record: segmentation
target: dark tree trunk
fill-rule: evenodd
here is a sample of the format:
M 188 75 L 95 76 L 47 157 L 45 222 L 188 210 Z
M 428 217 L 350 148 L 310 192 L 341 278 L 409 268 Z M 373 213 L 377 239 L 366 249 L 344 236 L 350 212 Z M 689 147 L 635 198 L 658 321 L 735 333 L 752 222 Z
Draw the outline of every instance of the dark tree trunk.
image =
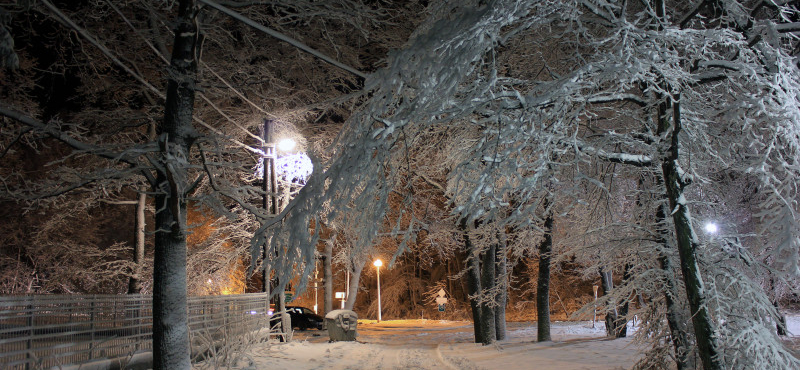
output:
M 195 19 L 195 2 L 191 0 L 180 0 L 178 6 L 178 17 L 175 23 L 175 40 L 169 68 L 164 119 L 158 130 L 161 153 L 154 192 L 156 213 L 155 229 L 154 283 L 153 296 L 153 365 L 155 370 L 191 370 L 188 324 L 186 274 L 186 204 L 184 190 L 187 186 L 185 169 L 191 143 L 196 134 L 192 124 L 196 71 L 197 67 L 195 58 L 197 31 Z
M 780 336 L 786 336 L 788 335 L 786 323 L 786 317 L 780 310 L 777 300 L 772 302 L 774 306 L 778 315 L 778 320 L 776 324 L 777 334 Z
M 630 297 L 626 297 L 617 308 L 617 317 L 615 323 L 615 338 L 622 338 L 626 337 L 627 333 L 627 316 L 628 314 Z M 627 282 L 630 278 L 630 272 L 631 266 L 627 263 L 624 268 L 623 275 L 623 282 Z
M 551 341 L 550 310 L 550 278 L 551 274 L 550 270 L 552 251 L 552 229 L 553 219 L 552 214 L 548 213 L 543 226 L 544 238 L 540 243 L 538 247 L 539 258 L 538 265 L 538 273 L 536 297 L 537 311 L 537 341 Z
M 496 341 L 495 320 L 494 304 L 493 299 L 487 299 L 494 296 L 493 292 L 495 288 L 495 263 L 496 245 L 491 245 L 483 254 L 483 260 L 481 264 L 481 290 L 484 297 L 481 301 L 480 306 L 480 327 L 482 339 L 482 344 L 487 345 Z
M 615 336 L 616 330 L 617 316 L 618 318 L 616 304 L 613 300 L 609 300 L 608 307 L 605 317 L 605 325 L 607 336 Z M 601 268 L 599 271 L 601 279 L 601 287 L 603 296 L 608 296 L 613 288 L 613 276 L 611 271 L 606 271 Z
M 497 340 L 502 340 L 506 339 L 506 309 L 508 289 L 507 262 L 505 236 L 501 233 L 497 233 L 501 243 L 496 248 L 495 262 L 496 264 L 496 275 L 495 279 L 498 290 L 496 297 L 495 316 L 495 331 Z
M 708 302 L 699 266 L 697 251 L 699 243 L 696 239 L 691 223 L 691 216 L 685 199 L 684 190 L 687 183 L 681 176 L 682 172 L 679 161 L 679 136 L 682 128 L 680 113 L 679 96 L 675 96 L 673 107 L 672 128 L 670 146 L 662 163 L 662 171 L 674 224 L 677 246 L 681 263 L 681 268 L 691 314 L 699 354 L 705 370 L 716 370 L 724 368 L 720 354 L 719 344 L 716 336 L 713 322 L 708 312 Z
M 695 364 L 694 357 L 691 356 L 691 351 L 687 319 L 683 313 L 683 311 L 676 299 L 678 296 L 678 291 L 675 273 L 671 262 L 667 255 L 663 254 L 658 258 L 666 278 L 666 282 L 665 300 L 667 308 L 667 321 L 673 346 L 675 353 L 676 364 L 678 370 L 691 370 L 695 369 Z
M 464 239 L 465 249 L 467 253 L 467 269 L 466 276 L 469 300 L 473 319 L 474 339 L 475 343 L 483 343 L 483 337 L 480 329 L 481 317 L 480 305 L 478 303 L 478 297 L 481 291 L 480 276 L 480 263 L 478 254 L 468 235 L 468 229 L 466 223 L 466 219 L 462 219 L 459 223 L 459 228 L 462 233 Z
M 135 225 L 136 233 L 136 241 L 133 258 L 134 266 L 134 270 L 132 275 L 129 280 L 128 290 L 128 294 L 137 294 L 141 293 L 142 287 L 142 272 L 144 263 L 145 249 L 145 220 L 146 194 L 140 193 L 138 197 L 136 211 L 136 221 Z
M 667 204 L 662 204 L 656 210 L 656 224 L 659 228 L 659 244 L 662 248 L 659 253 L 659 263 L 665 277 L 665 301 L 667 308 L 667 321 L 675 353 L 677 370 L 695 370 L 696 361 L 691 349 L 692 340 L 690 331 L 691 327 L 689 322 L 688 313 L 680 303 L 679 283 L 676 268 L 670 253 L 674 248 L 668 243 L 667 228 L 667 216 L 670 211 Z M 659 136 L 664 135 L 671 126 L 668 114 L 671 104 L 670 100 L 663 96 L 659 96 L 660 103 L 657 110 L 658 117 L 657 132 Z M 660 18 L 664 17 L 663 1 L 658 0 L 657 9 Z M 660 188 L 664 183 L 663 177 L 656 176 L 656 181 Z
M 473 319 L 473 326 L 475 338 L 475 343 L 484 343 L 484 338 L 480 329 L 481 317 L 481 308 L 477 301 L 481 291 L 480 276 L 480 261 L 478 260 L 478 256 L 474 255 L 467 260 L 468 264 L 467 278 L 468 292 Z

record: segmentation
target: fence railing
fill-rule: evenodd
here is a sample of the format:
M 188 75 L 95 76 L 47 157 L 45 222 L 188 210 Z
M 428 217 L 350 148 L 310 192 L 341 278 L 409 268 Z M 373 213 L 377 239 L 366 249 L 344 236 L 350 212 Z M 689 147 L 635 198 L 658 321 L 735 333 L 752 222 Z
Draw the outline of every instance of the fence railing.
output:
M 110 359 L 125 362 L 138 354 L 152 352 L 152 295 L 23 295 L 0 297 L 0 369 L 28 370 L 50 368 Z M 269 318 L 266 294 L 243 294 L 216 296 L 190 297 L 188 303 L 189 325 L 193 354 L 204 352 L 217 340 L 233 336 L 262 331 L 264 336 L 269 332 Z

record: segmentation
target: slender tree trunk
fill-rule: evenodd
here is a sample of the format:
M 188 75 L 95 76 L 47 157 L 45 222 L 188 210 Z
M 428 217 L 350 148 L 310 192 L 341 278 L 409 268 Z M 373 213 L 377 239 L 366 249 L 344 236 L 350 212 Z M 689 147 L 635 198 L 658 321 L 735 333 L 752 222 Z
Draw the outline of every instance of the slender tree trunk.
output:
M 347 300 L 345 304 L 345 308 L 352 311 L 355 304 L 358 292 L 360 277 L 364 267 L 363 260 L 359 263 L 355 263 L 352 267 L 352 275 L 350 279 L 348 290 L 348 295 Z
M 128 290 L 128 294 L 137 294 L 141 293 L 142 287 L 142 272 L 144 264 L 145 248 L 145 218 L 146 194 L 140 193 L 138 197 L 136 211 L 136 221 L 135 225 L 136 233 L 136 241 L 133 259 L 134 265 L 134 270 L 132 275 L 129 280 Z
M 481 291 L 480 276 L 480 267 L 479 257 L 475 247 L 472 243 L 468 233 L 468 229 L 466 223 L 466 219 L 462 219 L 459 223 L 459 228 L 461 231 L 464 239 L 465 249 L 467 253 L 466 268 L 468 295 L 473 319 L 474 339 L 475 343 L 484 343 L 482 332 L 480 329 L 481 317 L 481 310 L 478 301 L 478 297 Z
M 497 340 L 506 340 L 506 309 L 508 289 L 507 262 L 505 234 L 498 232 L 498 238 L 501 240 L 496 249 L 495 261 L 496 265 L 496 275 L 495 279 L 498 292 L 496 296 L 497 305 L 495 308 L 495 331 Z
M 483 254 L 483 260 L 481 264 L 481 290 L 484 297 L 481 301 L 480 306 L 480 328 L 483 341 L 481 343 L 487 345 L 496 341 L 494 302 L 487 298 L 495 296 L 491 293 L 495 290 L 495 261 L 496 245 L 491 245 Z
M 691 370 L 695 369 L 695 363 L 694 358 L 691 354 L 688 324 L 687 320 L 679 303 L 675 300 L 678 296 L 678 289 L 673 267 L 668 256 L 663 254 L 658 258 L 666 278 L 665 285 L 666 283 L 665 299 L 667 310 L 666 316 L 675 354 L 677 370 Z
M 551 340 L 550 310 L 550 280 L 551 274 L 550 269 L 552 253 L 552 229 L 553 219 L 552 214 L 548 212 L 543 226 L 544 236 L 538 247 L 539 260 L 538 263 L 538 273 L 536 297 L 537 311 L 537 341 L 542 342 Z
M 688 313 L 680 303 L 679 281 L 670 251 L 676 249 L 668 243 L 667 228 L 667 216 L 670 212 L 667 204 L 662 204 L 656 209 L 656 225 L 659 225 L 659 244 L 662 248 L 659 252 L 659 263 L 665 277 L 665 301 L 667 308 L 667 321 L 670 332 L 676 359 L 677 370 L 692 370 L 696 368 L 695 358 L 692 354 L 691 345 L 693 341 Z M 667 111 L 671 108 L 671 101 L 662 95 L 656 98 L 661 101 L 657 109 L 657 135 L 662 136 L 671 126 Z M 661 18 L 663 19 L 663 3 L 659 0 L 657 6 Z M 657 175 L 655 180 L 660 187 L 664 184 L 663 177 Z
M 175 23 L 175 39 L 169 68 L 164 119 L 158 130 L 161 149 L 160 166 L 157 172 L 155 190 L 155 203 L 156 207 L 153 306 L 153 365 L 155 370 L 191 370 L 187 305 L 186 262 L 186 201 L 183 192 L 187 185 L 186 172 L 186 162 L 193 137 L 197 134 L 192 125 L 192 120 L 197 66 L 195 57 L 197 33 L 195 18 L 196 5 L 193 0 L 180 0 L 178 4 L 178 17 Z
M 322 257 L 324 274 L 324 292 L 323 296 L 324 306 L 324 312 L 327 313 L 333 311 L 333 281 L 332 264 L 333 244 L 334 242 L 332 238 L 326 242 L 323 256 Z
M 679 96 L 675 96 L 673 107 L 672 127 L 670 147 L 662 163 L 662 171 L 673 220 L 682 273 L 694 328 L 699 354 L 705 370 L 716 370 L 724 368 L 720 353 L 720 349 L 713 322 L 708 312 L 708 302 L 700 269 L 697 252 L 699 244 L 691 223 L 691 216 L 684 194 L 684 187 L 689 184 L 680 175 L 685 172 L 680 168 L 679 157 L 679 136 L 682 128 L 681 124 Z

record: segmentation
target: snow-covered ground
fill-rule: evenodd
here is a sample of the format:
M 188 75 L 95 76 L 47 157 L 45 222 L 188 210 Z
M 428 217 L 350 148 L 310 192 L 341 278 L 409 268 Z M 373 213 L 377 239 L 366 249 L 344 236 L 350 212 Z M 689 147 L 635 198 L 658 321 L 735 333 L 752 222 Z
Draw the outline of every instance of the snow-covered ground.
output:
M 509 323 L 509 338 L 493 346 L 483 346 L 472 343 L 472 325 L 468 322 L 429 320 L 392 320 L 379 323 L 372 321 L 359 321 L 358 341 L 328 343 L 327 333 L 323 331 L 296 332 L 294 339 L 291 343 L 270 342 L 257 345 L 232 368 L 237 370 L 384 369 L 487 369 L 513 370 L 522 369 L 553 370 L 585 370 L 628 369 L 637 357 L 638 346 L 629 338 L 613 340 L 606 338 L 601 322 L 592 328 L 592 322 L 555 322 L 552 327 L 553 342 L 536 343 L 536 323 Z M 788 327 L 794 340 L 800 339 L 800 314 L 788 317 Z

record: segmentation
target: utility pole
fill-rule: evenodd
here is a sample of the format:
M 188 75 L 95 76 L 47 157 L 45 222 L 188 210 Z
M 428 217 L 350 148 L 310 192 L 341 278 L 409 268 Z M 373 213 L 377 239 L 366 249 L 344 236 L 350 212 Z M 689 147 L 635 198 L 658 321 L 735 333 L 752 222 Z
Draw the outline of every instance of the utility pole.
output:
M 264 191 L 263 204 L 269 215 L 275 217 L 278 213 L 277 185 L 276 166 L 276 159 L 277 155 L 274 130 L 274 121 L 266 118 L 264 121 L 262 137 L 264 142 L 263 150 L 264 154 L 262 190 Z M 289 338 L 286 334 L 291 330 L 291 325 L 289 317 L 286 313 L 285 298 L 284 292 L 279 292 L 278 297 L 278 310 L 281 314 L 281 330 L 283 331 L 285 342 Z M 262 257 L 264 265 L 263 273 L 264 291 L 269 297 L 270 289 L 270 282 L 271 268 L 268 257 L 268 244 L 272 241 L 266 240 L 262 250 Z M 277 287 L 282 286 L 279 279 Z M 275 258 L 279 257 L 276 250 Z

